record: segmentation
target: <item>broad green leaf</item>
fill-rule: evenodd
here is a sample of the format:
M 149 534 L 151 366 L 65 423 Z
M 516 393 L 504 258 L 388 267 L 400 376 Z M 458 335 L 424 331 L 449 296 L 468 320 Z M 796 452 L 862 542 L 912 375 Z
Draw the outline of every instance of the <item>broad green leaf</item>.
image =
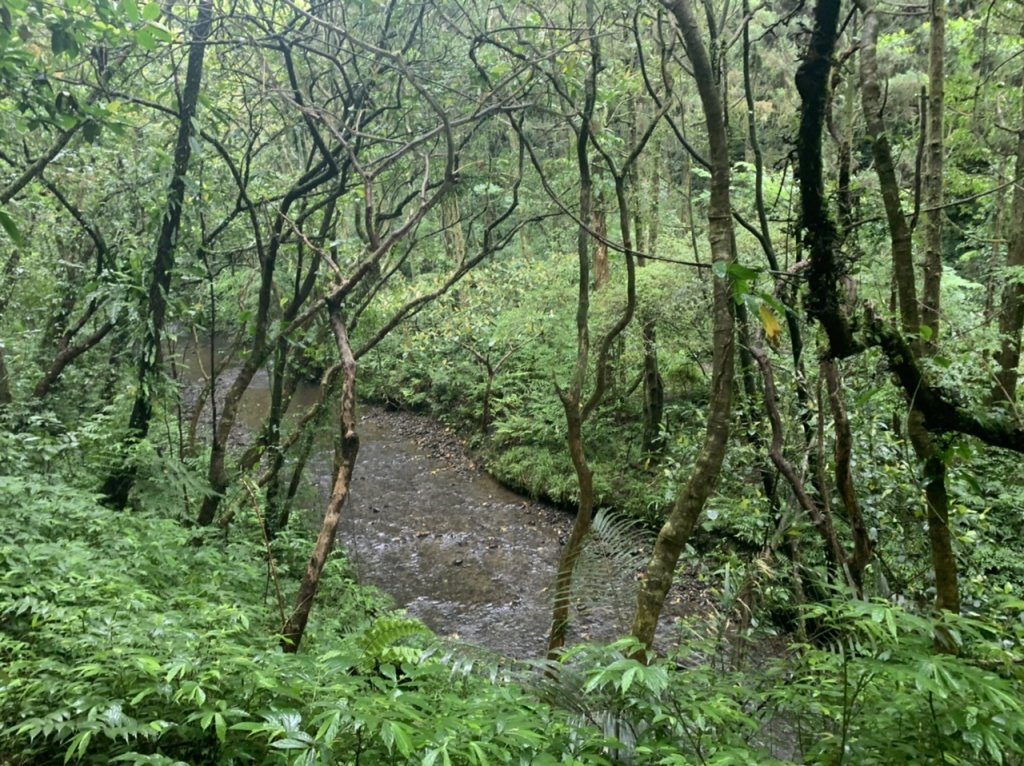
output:
M 0 225 L 7 234 L 15 246 L 22 247 L 23 243 L 22 236 L 13 218 L 4 211 L 0 209 Z

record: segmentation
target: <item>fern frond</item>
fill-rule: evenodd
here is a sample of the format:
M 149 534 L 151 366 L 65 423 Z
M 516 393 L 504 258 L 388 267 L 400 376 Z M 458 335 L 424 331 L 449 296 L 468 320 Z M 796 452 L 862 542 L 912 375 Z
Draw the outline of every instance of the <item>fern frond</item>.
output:
M 414 636 L 428 636 L 432 634 L 423 623 L 400 612 L 392 612 L 378 616 L 362 633 L 357 640 L 362 652 L 360 666 L 369 669 L 382 662 L 397 663 L 417 662 L 422 651 L 407 646 L 403 646 L 399 643 Z
M 638 585 L 637 575 L 647 563 L 647 558 L 652 545 L 651 534 L 635 520 L 602 508 L 595 516 L 581 555 L 577 562 L 573 582 L 573 597 L 588 603 L 610 602 L 613 606 L 632 601 Z

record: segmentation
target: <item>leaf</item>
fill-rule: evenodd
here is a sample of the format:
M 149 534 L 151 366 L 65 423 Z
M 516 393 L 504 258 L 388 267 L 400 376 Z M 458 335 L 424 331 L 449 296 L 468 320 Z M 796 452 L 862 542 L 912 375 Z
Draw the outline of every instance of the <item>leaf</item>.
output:
M 272 747 L 285 750 L 307 750 L 309 747 L 309 743 L 293 738 L 286 738 L 272 742 Z
M 224 716 L 219 712 L 214 714 L 213 720 L 217 738 L 222 743 L 226 741 L 227 725 Z
M 154 2 L 150 2 L 143 8 L 142 17 L 146 22 L 153 22 L 160 18 L 161 14 L 161 7 L 159 3 Z
M 168 43 L 172 41 L 173 37 L 169 29 L 163 24 L 152 20 L 147 26 L 156 41 Z
M 94 120 L 90 119 L 83 122 L 83 134 L 86 141 L 91 144 L 96 142 L 102 131 L 102 125 Z
M 135 0 L 120 0 L 119 4 L 119 8 L 126 16 L 130 22 L 137 23 L 140 19 L 140 15 L 138 7 Z
M 638 671 L 638 667 L 632 667 L 627 669 L 623 675 L 620 684 L 621 693 L 626 694 L 631 686 L 636 677 Z
M 758 310 L 759 316 L 767 339 L 770 345 L 774 348 L 778 347 L 781 337 L 782 328 L 778 319 L 770 307 L 764 303 L 760 303 Z
M 727 271 L 734 280 L 741 281 L 750 281 L 757 277 L 760 271 L 737 263 L 731 263 L 728 267 Z
M 136 43 L 145 51 L 152 51 L 155 47 L 155 41 L 152 32 L 148 26 L 143 26 L 135 34 Z
M 487 766 L 490 762 L 483 750 L 477 742 L 470 741 L 468 744 L 468 748 L 472 753 L 477 763 L 481 766 Z
M 74 35 L 67 30 L 64 26 L 56 24 L 51 27 L 51 50 L 56 55 L 67 53 L 77 55 L 79 49 L 78 42 Z
M 14 220 L 4 211 L 0 209 L 0 225 L 5 231 L 15 246 L 23 247 L 23 238 Z

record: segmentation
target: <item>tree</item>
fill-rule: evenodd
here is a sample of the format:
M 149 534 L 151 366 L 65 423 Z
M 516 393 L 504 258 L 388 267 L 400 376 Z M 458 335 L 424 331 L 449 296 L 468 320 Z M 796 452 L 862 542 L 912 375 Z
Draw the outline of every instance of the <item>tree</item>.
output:
M 185 82 L 180 99 L 173 165 L 166 206 L 156 244 L 147 300 L 142 310 L 146 319 L 144 336 L 139 354 L 136 395 L 128 425 L 129 441 L 137 441 L 147 436 L 153 412 L 152 394 L 156 375 L 159 370 L 165 334 L 167 307 L 174 267 L 174 257 L 185 201 L 186 179 L 192 154 L 196 114 L 200 94 L 206 45 L 211 33 L 213 8 L 212 0 L 201 0 L 196 20 L 192 27 Z M 101 491 L 107 504 L 118 509 L 126 505 L 134 478 L 134 469 L 127 463 L 114 471 L 105 481 Z
M 691 65 L 703 108 L 709 143 L 708 157 L 711 168 L 711 195 L 708 213 L 708 230 L 714 275 L 711 392 L 704 443 L 686 485 L 680 488 L 658 537 L 639 593 L 631 630 L 633 635 L 648 648 L 652 646 L 661 611 L 680 555 L 691 536 L 720 472 L 729 437 L 734 369 L 734 307 L 729 280 L 729 267 L 733 260 L 732 206 L 730 196 L 730 162 L 720 86 L 716 81 L 708 51 L 701 40 L 699 27 L 689 0 L 673 0 L 663 3 L 675 20 Z

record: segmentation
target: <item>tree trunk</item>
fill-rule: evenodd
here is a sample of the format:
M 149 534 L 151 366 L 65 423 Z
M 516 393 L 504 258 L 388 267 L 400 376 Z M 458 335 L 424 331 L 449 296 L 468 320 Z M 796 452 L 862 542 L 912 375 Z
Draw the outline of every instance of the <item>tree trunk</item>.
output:
M 593 506 L 593 481 L 583 444 L 583 389 L 589 367 L 590 236 L 586 226 L 592 219 L 594 205 L 593 184 L 589 159 L 591 120 L 596 99 L 596 80 L 600 65 L 600 51 L 597 35 L 590 35 L 590 60 L 585 83 L 585 94 L 580 128 L 576 137 L 576 157 L 580 180 L 579 203 L 579 226 L 577 230 L 578 290 L 576 319 L 577 333 L 577 354 L 575 370 L 568 391 L 558 391 L 565 412 L 567 427 L 567 444 L 576 474 L 579 494 L 577 514 L 557 570 L 548 649 L 548 657 L 555 657 L 564 644 L 567 632 L 573 570 L 592 522 Z M 593 0 L 588 0 L 586 6 L 589 28 L 593 30 L 595 10 Z
M 713 338 L 712 387 L 705 440 L 688 482 L 679 492 L 667 519 L 660 532 L 638 596 L 631 633 L 648 648 L 652 646 L 661 611 L 680 555 L 696 526 L 705 504 L 719 476 L 729 437 L 734 369 L 734 322 L 732 289 L 725 274 L 714 277 L 713 302 Z M 708 218 L 712 261 L 727 268 L 732 259 L 732 224 L 730 194 L 730 166 L 723 108 L 707 51 L 700 37 L 700 31 L 689 0 L 663 0 L 663 4 L 675 17 L 691 62 L 702 103 L 709 136 L 711 173 L 711 194 Z
M 930 334 L 921 345 L 922 354 L 930 355 L 936 350 L 939 335 L 941 308 L 943 185 L 944 147 L 943 125 L 944 109 L 945 0 L 931 0 L 929 63 L 929 83 L 925 165 L 922 194 L 925 211 L 925 259 L 923 279 L 921 325 L 930 329 Z M 957 562 L 952 546 L 952 536 L 948 523 L 948 497 L 945 460 L 934 435 L 926 427 L 923 414 L 912 403 L 908 426 L 908 432 L 913 446 L 924 467 L 926 500 L 928 512 L 928 534 L 936 583 L 936 610 L 959 613 L 960 605 Z M 937 637 L 936 648 L 942 651 L 955 652 L 956 648 L 949 635 L 942 633 Z
M 13 401 L 9 378 L 5 358 L 6 350 L 1 340 L 0 342 L 0 406 L 9 404 Z
M 1014 175 L 1017 181 L 1014 185 L 1006 266 L 1010 272 L 1003 288 L 999 321 L 1001 344 L 997 357 L 998 369 L 996 373 L 996 383 L 992 392 L 992 400 L 1015 403 L 1021 350 L 1021 336 L 1024 323 L 1024 179 L 1024 128 L 1018 134 L 1016 160 Z
M 335 472 L 332 490 L 318 537 L 304 577 L 299 589 L 295 607 L 282 632 L 282 650 L 288 653 L 297 652 L 305 630 L 324 568 L 333 549 L 342 511 L 350 490 L 352 475 L 359 448 L 359 441 L 355 411 L 356 401 L 356 362 L 352 352 L 340 305 L 331 305 L 330 318 L 342 365 L 343 383 L 340 413 L 340 437 L 335 446 Z
M 608 233 L 607 214 L 603 192 L 595 195 L 595 204 L 592 216 L 592 225 L 597 237 L 593 243 L 593 289 L 598 292 L 605 287 L 610 280 L 610 269 L 607 240 Z
M 852 433 L 843 400 L 839 364 L 836 360 L 824 360 L 820 366 L 826 381 L 835 432 L 835 473 L 836 485 L 850 524 L 853 540 L 853 554 L 848 558 L 847 565 L 849 576 L 859 598 L 864 598 L 864 572 L 873 551 L 873 544 L 858 501 L 852 473 L 852 456 L 853 442 Z
M 908 434 L 918 456 L 923 460 L 927 511 L 928 530 L 936 588 L 936 609 L 959 613 L 960 601 L 957 580 L 957 566 L 951 543 L 951 536 L 948 524 L 948 498 L 946 490 L 946 465 L 939 455 L 934 435 L 924 427 L 924 415 L 916 408 L 911 410 L 908 422 Z
M 882 91 L 877 72 L 876 44 L 878 25 L 877 16 L 871 8 L 865 6 L 861 42 L 861 91 L 864 116 L 889 229 L 894 279 L 903 332 L 910 337 L 918 336 L 920 322 L 914 269 L 911 231 L 902 208 L 900 190 L 883 115 Z
M 903 332 L 911 337 L 914 355 L 926 355 L 934 352 L 939 329 L 941 273 L 942 188 L 943 148 L 943 95 L 944 11 L 943 0 L 932 0 L 928 103 L 926 121 L 923 193 L 925 208 L 925 261 L 921 307 L 917 304 L 910 229 L 901 208 L 898 185 L 881 114 L 881 89 L 878 82 L 875 55 L 877 17 L 866 3 L 860 4 L 865 12 L 861 67 L 862 97 L 890 233 L 894 272 Z M 924 470 L 929 542 L 936 583 L 936 609 L 958 612 L 960 603 L 956 560 L 952 547 L 952 537 L 948 524 L 948 498 L 946 484 L 946 468 L 934 435 L 927 429 L 925 413 L 912 398 L 908 419 L 908 434 L 916 455 Z M 937 649 L 950 651 L 955 648 L 948 639 L 937 642 Z M 917 397 L 917 392 L 908 392 L 908 396 Z M 927 331 L 916 338 L 924 327 Z
M 651 173 L 651 180 L 649 192 L 649 209 L 646 233 L 646 243 L 643 248 L 646 253 L 653 256 L 657 254 L 660 225 L 661 168 L 662 156 L 660 140 L 655 146 L 655 161 Z M 638 247 L 640 247 L 639 232 L 634 232 Z
M 662 423 L 664 412 L 664 383 L 659 371 L 656 329 L 656 320 L 650 316 L 644 320 L 642 327 L 644 412 L 643 429 L 643 450 L 648 456 L 655 457 L 661 453 L 664 447 L 664 441 L 662 433 Z
M 147 438 L 153 411 L 153 391 L 161 361 L 167 308 L 173 270 L 177 236 L 179 230 L 185 194 L 185 179 L 189 167 L 193 137 L 193 126 L 200 91 L 205 50 L 212 24 L 212 0 L 200 0 L 196 22 L 192 28 L 184 89 L 181 97 L 178 128 L 171 180 L 167 196 L 167 203 L 157 243 L 148 293 L 148 301 L 142 313 L 147 318 L 136 378 L 137 390 L 128 427 L 128 439 L 133 442 Z M 117 508 L 125 507 L 135 476 L 135 468 L 127 463 L 114 470 L 106 480 L 101 491 L 106 505 Z
M 931 0 L 927 114 L 927 128 L 925 142 L 925 170 L 922 189 L 922 200 L 925 208 L 924 229 L 924 264 L 921 319 L 922 326 L 930 328 L 930 336 L 924 340 L 924 349 L 933 351 L 938 341 L 940 325 L 940 292 L 942 272 L 942 242 L 944 143 L 943 129 L 944 115 L 944 64 L 945 0 Z
M 441 202 L 440 209 L 444 241 L 446 253 L 450 261 L 457 264 L 465 263 L 466 253 L 466 243 L 457 194 L 451 194 Z
M 551 629 L 549 638 L 548 653 L 551 658 L 557 657 L 557 652 L 564 646 L 569 622 L 572 579 L 575 565 L 582 551 L 587 535 L 592 527 L 594 504 L 593 475 L 585 455 L 582 432 L 582 419 L 579 405 L 568 396 L 562 398 L 568 426 L 567 439 L 570 455 L 576 474 L 579 492 L 577 514 L 571 531 L 560 559 L 555 582 Z

